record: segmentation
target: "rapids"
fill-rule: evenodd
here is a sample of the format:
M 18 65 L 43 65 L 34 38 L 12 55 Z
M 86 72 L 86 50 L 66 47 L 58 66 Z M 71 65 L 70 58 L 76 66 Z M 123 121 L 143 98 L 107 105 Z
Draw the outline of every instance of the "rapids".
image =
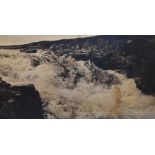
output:
M 0 50 L 0 77 L 7 82 L 13 85 L 18 85 L 33 84 L 40 94 L 41 99 L 45 103 L 47 112 L 48 118 L 155 118 L 155 97 L 148 95 L 143 94 L 136 86 L 134 79 L 128 79 L 125 75 L 112 70 L 104 70 L 100 69 L 90 62 L 81 61 L 77 61 L 70 57 L 64 56 L 58 57 L 51 52 L 47 51 L 41 51 L 41 50 L 36 53 L 22 53 L 18 50 Z

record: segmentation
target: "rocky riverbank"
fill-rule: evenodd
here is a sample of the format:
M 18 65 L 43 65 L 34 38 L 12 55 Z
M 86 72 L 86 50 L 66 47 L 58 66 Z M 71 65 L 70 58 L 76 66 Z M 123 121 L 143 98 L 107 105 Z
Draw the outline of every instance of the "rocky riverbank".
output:
M 38 92 L 33 85 L 32 85 L 12 86 L 4 81 L 0 77 L 0 118 L 10 119 L 11 118 L 17 119 L 21 118 L 22 119 L 27 118 L 27 119 L 31 118 L 36 119 L 43 118 L 45 117 L 43 108 L 43 104 L 41 100 Z

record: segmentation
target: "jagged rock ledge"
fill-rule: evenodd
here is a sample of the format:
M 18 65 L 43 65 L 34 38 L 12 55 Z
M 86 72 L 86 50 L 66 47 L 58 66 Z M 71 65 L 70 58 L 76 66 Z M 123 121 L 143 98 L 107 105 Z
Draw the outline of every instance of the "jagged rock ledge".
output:
M 37 92 L 34 86 L 34 85 L 15 86 L 12 86 L 4 81 L 0 77 L 0 118 L 7 119 L 41 119 L 46 117 L 44 109 L 43 110 L 44 105 L 41 100 L 38 91 Z

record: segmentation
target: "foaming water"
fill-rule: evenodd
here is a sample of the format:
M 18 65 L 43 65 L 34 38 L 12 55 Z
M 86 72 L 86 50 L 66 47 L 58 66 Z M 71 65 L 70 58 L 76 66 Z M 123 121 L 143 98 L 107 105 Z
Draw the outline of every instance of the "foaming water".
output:
M 97 70 L 101 75 L 101 80 L 97 83 L 94 79 L 91 66 L 87 63 L 82 61 L 76 61 L 69 57 L 61 56 L 63 57 L 58 57 L 53 54 L 46 51 L 40 51 L 36 53 L 31 54 L 21 53 L 17 50 L 0 50 L 0 76 L 6 81 L 14 85 L 18 85 L 33 84 L 39 92 L 43 102 L 46 104 L 46 109 L 48 112 L 48 117 L 51 118 L 155 118 L 155 97 L 147 95 L 142 94 L 140 90 L 137 88 L 135 83 L 133 79 L 129 79 L 124 75 L 110 70 L 106 71 L 98 69 Z M 114 78 L 111 85 L 108 86 L 106 82 L 109 75 L 113 76 Z M 38 65 L 34 65 L 34 61 L 39 61 Z

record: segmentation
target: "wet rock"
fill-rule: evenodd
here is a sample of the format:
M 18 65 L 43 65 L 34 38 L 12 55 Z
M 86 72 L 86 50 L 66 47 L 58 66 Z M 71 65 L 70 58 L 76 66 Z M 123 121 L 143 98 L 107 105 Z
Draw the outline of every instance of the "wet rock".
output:
M 19 50 L 22 52 L 29 53 L 36 53 L 37 51 L 37 49 L 33 48 L 24 48 L 26 49 L 23 48 Z
M 15 118 L 16 119 L 38 119 L 45 118 L 45 112 L 43 109 L 44 106 L 40 98 L 39 93 L 38 93 L 33 85 L 17 86 L 12 86 L 4 81 L 0 78 L 0 118 L 9 119 Z

